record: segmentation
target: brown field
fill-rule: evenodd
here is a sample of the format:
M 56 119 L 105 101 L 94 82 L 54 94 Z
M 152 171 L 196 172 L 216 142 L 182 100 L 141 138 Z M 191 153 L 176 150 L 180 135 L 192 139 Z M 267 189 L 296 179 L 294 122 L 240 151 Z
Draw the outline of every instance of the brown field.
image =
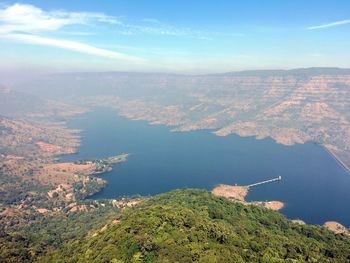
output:
M 78 175 L 88 175 L 93 172 L 95 168 L 95 164 L 85 164 L 63 163 L 52 163 L 44 165 L 35 175 L 35 178 L 41 183 L 46 185 L 47 184 L 55 185 L 58 184 L 66 184 L 71 185 L 79 180 Z
M 55 155 L 58 154 L 71 154 L 76 152 L 74 148 L 70 147 L 65 147 L 67 148 L 61 147 L 63 146 L 55 145 L 51 144 L 40 141 L 38 142 L 36 142 L 36 144 L 40 149 L 42 151 L 50 153 Z

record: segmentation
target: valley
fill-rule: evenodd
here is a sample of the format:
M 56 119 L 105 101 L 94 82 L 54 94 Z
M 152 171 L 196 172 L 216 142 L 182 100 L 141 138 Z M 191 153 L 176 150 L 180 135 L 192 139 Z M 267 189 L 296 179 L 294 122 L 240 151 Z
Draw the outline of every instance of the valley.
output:
M 348 70 L 332 69 L 304 69 L 291 71 L 262 71 L 190 76 L 167 74 L 109 73 L 56 75 L 44 76 L 37 80 L 28 81 L 24 87 L 1 88 L 0 127 L 0 197 L 0 221 L 2 225 L 0 239 L 13 244 L 13 257 L 17 257 L 19 241 L 11 241 L 17 231 L 25 241 L 34 238 L 25 232 L 29 229 L 42 228 L 49 235 L 62 235 L 62 241 L 70 241 L 61 230 L 60 217 L 70 224 L 84 222 L 85 226 L 105 224 L 106 219 L 119 222 L 121 211 L 140 205 L 151 196 L 180 188 L 198 188 L 210 190 L 221 184 L 229 188 L 235 184 L 246 185 L 282 174 L 284 179 L 282 183 L 263 186 L 234 196 L 234 202 L 278 210 L 298 224 L 323 224 L 339 236 L 347 235 L 350 216 L 344 208 L 347 203 L 350 183 L 349 168 L 349 123 L 348 104 L 350 76 Z M 35 258 L 43 252 L 27 243 Z M 56 250 L 62 243 L 55 244 L 42 240 L 51 250 Z M 42 224 L 56 224 L 53 234 Z M 88 229 L 82 226 L 81 238 L 87 234 Z M 215 194 L 232 198 L 229 192 Z M 96 215 L 102 217 L 97 223 Z
M 311 263 L 350 263 L 350 59 L 350 0 L 324 1 L 311 0 L 191 1 L 186 0 L 166 1 L 84 1 L 0 0 L 0 263 Z
M 330 150 L 348 171 L 350 163 L 350 117 L 349 113 L 350 89 L 350 71 L 346 69 L 328 68 L 311 68 L 282 71 L 248 71 L 208 75 L 197 75 L 193 76 L 169 74 L 116 73 L 53 75 L 34 81 L 26 85 L 26 89 L 33 93 L 50 98 L 54 96 L 67 103 L 74 104 L 82 108 L 89 108 L 97 106 L 107 106 L 116 109 L 120 115 L 135 120 L 145 120 L 153 124 L 162 124 L 170 126 L 174 131 L 187 131 L 203 129 L 212 129 L 216 135 L 221 136 L 232 134 L 262 138 L 270 137 L 278 143 L 286 145 L 300 144 L 310 141 L 316 142 Z M 57 89 L 57 84 L 67 88 L 67 92 L 63 88 Z M 47 92 L 56 89 L 56 93 Z M 65 94 L 70 94 L 68 98 Z M 100 88 L 95 89 L 96 85 Z

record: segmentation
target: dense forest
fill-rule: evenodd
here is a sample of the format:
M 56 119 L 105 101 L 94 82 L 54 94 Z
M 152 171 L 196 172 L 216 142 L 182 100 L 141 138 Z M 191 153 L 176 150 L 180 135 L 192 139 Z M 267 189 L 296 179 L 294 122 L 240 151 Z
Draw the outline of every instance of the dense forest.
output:
M 222 198 L 216 197 L 204 190 L 176 190 L 171 192 L 159 195 L 151 198 L 134 208 L 124 210 L 120 216 L 116 214 L 113 220 L 109 218 L 103 227 L 86 235 L 70 235 L 70 241 L 65 242 L 59 249 L 42 257 L 37 258 L 37 262 L 350 262 L 350 239 L 342 235 L 336 235 L 321 226 L 301 225 L 292 222 L 279 213 L 257 206 L 234 203 Z
M 39 216 L 27 215 L 27 223 L 16 224 L 9 229 L 0 224 L 0 262 L 32 262 L 45 255 L 52 253 L 67 243 L 76 240 L 80 240 L 87 236 L 94 231 L 96 231 L 115 218 L 120 214 L 119 208 L 109 207 L 101 207 L 82 212 L 68 213 L 56 213 L 45 216 Z M 24 220 L 22 217 L 17 220 Z

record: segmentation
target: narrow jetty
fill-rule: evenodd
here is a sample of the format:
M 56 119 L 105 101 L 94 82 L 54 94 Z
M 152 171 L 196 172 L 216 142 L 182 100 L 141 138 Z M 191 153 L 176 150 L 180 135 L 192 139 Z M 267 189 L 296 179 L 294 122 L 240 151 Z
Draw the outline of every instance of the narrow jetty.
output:
M 269 180 L 261 181 L 263 182 L 259 182 L 252 184 L 245 186 L 248 188 L 249 188 L 264 184 L 268 183 L 272 183 L 273 182 L 282 180 L 282 177 L 280 176 L 277 177 Z

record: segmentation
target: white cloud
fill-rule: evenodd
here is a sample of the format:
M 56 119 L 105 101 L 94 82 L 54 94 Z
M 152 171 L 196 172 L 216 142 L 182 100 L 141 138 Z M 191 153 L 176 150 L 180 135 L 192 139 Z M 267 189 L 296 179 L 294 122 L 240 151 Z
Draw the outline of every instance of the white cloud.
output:
M 190 28 L 181 28 L 165 24 L 158 21 L 156 22 L 151 22 L 143 20 L 141 21 L 147 24 L 132 24 L 124 23 L 120 24 L 120 28 L 117 32 L 122 35 L 138 35 L 142 34 L 147 35 L 154 35 L 163 36 L 178 37 L 189 38 L 203 40 L 213 40 L 212 35 L 219 35 L 221 34 L 216 32 L 214 33 L 209 32 L 205 32 L 198 30 L 194 30 Z
M 95 47 L 82 43 L 75 41 L 64 40 L 42 37 L 42 36 L 23 34 L 10 34 L 1 36 L 2 38 L 21 42 L 31 44 L 51 46 L 74 51 L 81 53 L 89 54 L 107 58 L 121 60 L 126 60 L 131 62 L 140 63 L 144 62 L 144 60 L 140 58 L 128 55 L 121 53 Z
M 121 22 L 115 18 L 101 13 L 77 12 L 53 11 L 45 11 L 32 5 L 18 4 L 14 4 L 0 9 L 0 38 L 23 43 L 51 46 L 97 56 L 113 59 L 140 63 L 144 59 L 108 50 L 95 47 L 90 45 L 75 41 L 50 38 L 37 35 L 50 31 L 54 32 L 68 25 L 88 25 L 97 23 L 120 24 Z
M 343 25 L 348 24 L 350 23 L 350 19 L 346 19 L 348 20 L 343 20 L 337 21 L 330 23 L 314 26 L 309 27 L 306 29 L 311 30 L 322 29 L 327 28 Z
M 41 31 L 54 31 L 69 25 L 86 25 L 98 22 L 102 23 L 117 24 L 121 23 L 118 19 L 101 13 L 79 12 L 51 11 L 45 11 L 35 6 L 24 4 L 15 4 L 0 10 L 0 20 L 1 24 L 0 28 L 1 32 L 15 32 L 13 31 L 29 32 L 33 33 Z

